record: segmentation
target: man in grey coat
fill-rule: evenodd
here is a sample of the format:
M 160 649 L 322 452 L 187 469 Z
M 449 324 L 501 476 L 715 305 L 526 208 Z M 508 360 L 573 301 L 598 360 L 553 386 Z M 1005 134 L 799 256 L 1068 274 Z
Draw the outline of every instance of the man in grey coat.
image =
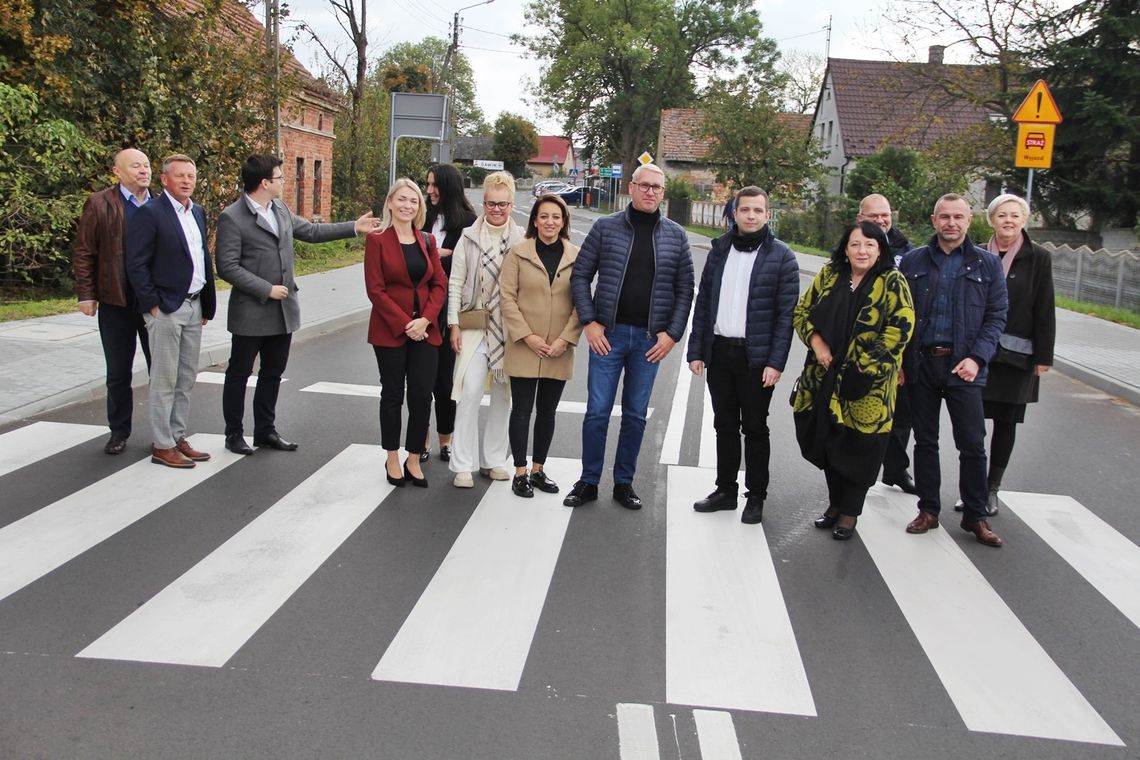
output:
M 254 398 L 254 445 L 285 451 L 295 450 L 298 445 L 282 438 L 275 428 L 275 409 L 281 378 L 288 360 L 292 333 L 300 327 L 300 314 L 294 270 L 293 238 L 314 243 L 346 238 L 375 229 L 380 223 L 368 212 L 354 222 L 314 224 L 293 214 L 282 201 L 284 178 L 281 159 L 270 155 L 251 155 L 242 166 L 243 196 L 224 210 L 217 221 L 216 255 L 218 275 L 234 287 L 229 300 L 227 329 L 232 333 L 231 355 L 225 376 L 223 403 L 226 449 L 241 454 L 253 454 L 243 435 L 245 389 L 256 357 L 260 354 L 260 366 Z

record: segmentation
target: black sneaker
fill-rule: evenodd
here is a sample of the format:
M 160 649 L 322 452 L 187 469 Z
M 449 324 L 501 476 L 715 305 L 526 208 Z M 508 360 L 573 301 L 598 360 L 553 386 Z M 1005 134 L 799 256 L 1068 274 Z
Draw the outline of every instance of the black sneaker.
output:
M 531 472 L 529 479 L 532 486 L 547 493 L 559 493 L 559 486 L 545 474 L 544 470 Z
M 764 500 L 756 496 L 748 496 L 746 502 L 741 518 L 741 522 L 747 524 L 754 524 L 761 523 L 762 519 L 764 504 Z
M 565 498 L 563 502 L 564 506 L 571 507 L 578 507 L 588 502 L 595 501 L 598 496 L 597 485 L 588 483 L 580 480 L 574 484 L 572 489 Z
M 535 495 L 533 489 L 526 474 L 514 476 L 512 482 L 512 490 L 515 495 L 526 498 L 531 498 Z
M 737 492 L 733 491 L 724 491 L 718 488 L 707 497 L 694 503 L 694 511 L 702 513 L 709 513 L 721 510 L 735 510 L 737 507 Z
M 624 508 L 632 510 L 639 510 L 642 506 L 642 502 L 639 496 L 635 492 L 631 484 L 615 484 L 613 488 L 613 498 L 621 504 Z

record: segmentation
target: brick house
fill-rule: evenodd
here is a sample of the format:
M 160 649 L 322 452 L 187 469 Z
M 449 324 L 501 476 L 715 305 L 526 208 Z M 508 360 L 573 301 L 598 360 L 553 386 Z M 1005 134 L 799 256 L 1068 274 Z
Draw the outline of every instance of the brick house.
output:
M 317 221 L 327 221 L 331 215 L 331 195 L 333 164 L 334 117 L 341 108 L 340 96 L 313 76 L 286 48 L 282 47 L 281 65 L 284 74 L 297 80 L 299 86 L 295 94 L 281 107 L 281 152 L 285 181 L 283 199 L 295 214 Z M 265 45 L 265 28 L 249 9 L 237 0 L 223 0 L 221 10 L 223 23 L 234 36 L 250 44 Z M 172 0 L 189 13 L 204 12 L 203 0 Z
M 957 139 L 970 130 L 983 126 L 998 115 L 990 109 L 976 104 L 977 98 L 965 98 L 964 93 L 994 92 L 993 73 L 983 66 L 943 64 L 944 47 L 931 45 L 927 62 L 920 63 L 829 58 L 811 125 L 812 135 L 828 153 L 822 162 L 828 171 L 827 190 L 833 194 L 843 194 L 846 177 L 858 160 L 888 146 L 906 147 L 921 151 L 943 141 Z M 992 191 L 981 181 L 971 185 L 971 193 L 980 199 Z
M 695 108 L 675 108 L 662 110 L 658 137 L 656 162 L 669 178 L 683 177 L 689 181 L 699 195 L 707 195 L 718 201 L 726 200 L 728 195 L 727 188 L 716 181 L 716 169 L 703 161 L 714 139 L 701 135 L 704 118 L 704 110 Z M 791 125 L 806 135 L 811 117 L 803 114 L 781 113 L 777 117 L 780 122 Z

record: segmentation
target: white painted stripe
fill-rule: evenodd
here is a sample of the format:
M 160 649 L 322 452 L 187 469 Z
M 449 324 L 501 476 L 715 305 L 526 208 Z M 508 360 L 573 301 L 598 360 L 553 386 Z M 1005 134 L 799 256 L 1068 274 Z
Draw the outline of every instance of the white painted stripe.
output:
M 714 421 L 714 415 L 711 400 L 711 395 L 708 391 L 706 383 L 705 391 L 702 395 L 703 406 L 698 465 L 703 468 L 717 468 L 716 443 Z
M 743 760 L 731 714 L 723 711 L 693 710 L 696 725 L 702 760 Z
M 1111 603 L 1115 606 L 1135 625 L 1140 627 L 1140 548 L 1070 496 L 1001 491 L 1000 497 L 1005 506 L 1015 513 Z
M 221 372 L 203 371 L 198 373 L 195 382 L 218 385 L 223 385 L 225 381 L 225 373 Z M 257 374 L 252 374 L 247 380 L 246 387 L 256 387 L 258 379 Z M 282 383 L 288 382 L 288 379 L 284 377 L 280 379 Z
M 186 573 L 77 655 L 81 657 L 217 667 L 222 667 L 360 525 L 394 488 L 382 480 L 383 452 L 378 446 L 352 444 Z
M 8 432 L 0 435 L 0 477 L 42 459 L 59 453 L 108 432 L 106 428 L 100 426 L 40 421 Z
M 378 399 L 380 394 L 380 386 L 325 382 L 318 382 L 301 389 L 302 392 L 310 392 L 326 394 L 368 397 Z M 561 413 L 586 414 L 586 402 L 561 400 L 559 404 L 557 411 Z M 621 417 L 621 405 L 615 404 L 611 413 L 611 417 Z M 481 406 L 489 406 L 491 397 L 484 395 L 481 400 Z M 650 407 L 647 411 L 647 419 L 652 417 L 655 408 Z
M 510 481 L 493 482 L 372 674 L 372 679 L 504 690 L 517 690 L 572 511 L 561 505 L 563 494 L 546 494 L 536 490 L 534 499 L 519 499 L 510 492 Z M 581 462 L 551 458 L 546 468 L 553 472 L 576 472 Z
M 692 503 L 705 495 L 707 472 L 691 467 L 668 467 L 666 586 L 666 698 L 668 703 L 813 716 L 816 710 L 762 525 L 740 524 L 739 510 L 700 515 L 693 510 Z
M 959 547 L 958 540 L 975 540 L 958 529 L 959 517 L 943 514 L 943 527 L 920 536 L 906 535 L 903 527 L 915 516 L 914 497 L 877 484 L 870 492 L 857 531 L 967 727 L 975 731 L 1097 743 L 1124 746 L 1122 742 L 1023 625 Z
M 619 737 L 619 760 L 659 760 L 660 754 L 653 707 L 649 705 L 626 703 L 620 703 L 616 705 Z
M 679 366 L 670 412 L 669 420 L 663 440 L 660 458 L 661 464 L 678 464 L 680 460 L 680 451 L 686 419 L 690 385 L 693 376 L 686 362 L 682 361 Z
M 0 529 L 0 599 L 3 599 L 110 537 L 244 457 L 224 450 L 224 436 L 200 434 L 189 438 L 194 447 L 212 454 L 212 459 L 187 470 L 178 470 L 150 463 L 149 457 Z

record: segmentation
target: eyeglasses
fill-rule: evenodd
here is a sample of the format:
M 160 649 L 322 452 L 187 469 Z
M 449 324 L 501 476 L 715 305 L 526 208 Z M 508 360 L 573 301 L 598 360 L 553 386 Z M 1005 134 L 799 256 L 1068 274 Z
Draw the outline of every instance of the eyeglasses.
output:
M 486 208 L 496 210 L 503 210 L 511 207 L 513 202 L 511 201 L 484 201 L 483 204 Z
M 284 175 L 278 175 L 270 178 L 269 177 L 267 181 L 271 182 L 282 181 L 284 180 Z
M 647 194 L 655 194 L 663 192 L 665 185 L 640 182 L 631 182 L 630 185 L 639 187 L 641 191 Z

